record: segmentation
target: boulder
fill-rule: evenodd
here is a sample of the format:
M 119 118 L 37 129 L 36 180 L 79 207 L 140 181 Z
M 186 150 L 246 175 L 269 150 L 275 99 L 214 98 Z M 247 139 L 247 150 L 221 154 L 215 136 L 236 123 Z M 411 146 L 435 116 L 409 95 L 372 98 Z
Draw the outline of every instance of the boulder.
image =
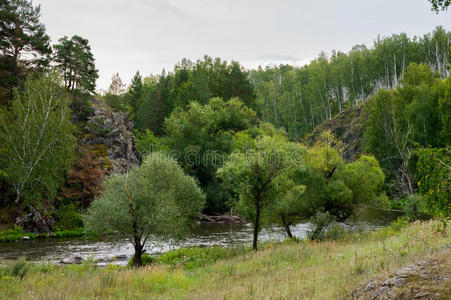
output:
M 51 217 L 43 217 L 41 213 L 37 209 L 32 209 L 32 211 L 20 217 L 17 217 L 15 224 L 23 228 L 24 231 L 38 234 L 40 233 L 44 233 L 51 234 L 51 229 L 55 222 Z

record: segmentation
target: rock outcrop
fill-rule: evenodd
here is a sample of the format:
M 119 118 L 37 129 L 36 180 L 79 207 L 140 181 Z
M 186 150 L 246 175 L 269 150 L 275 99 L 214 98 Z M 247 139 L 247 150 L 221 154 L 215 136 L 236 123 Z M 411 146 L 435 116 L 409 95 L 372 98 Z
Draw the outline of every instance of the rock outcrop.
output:
M 135 148 L 133 130 L 133 122 L 129 120 L 128 114 L 121 112 L 114 112 L 108 109 L 98 106 L 93 113 L 88 119 L 83 129 L 85 133 L 79 144 L 83 147 L 89 147 L 96 151 L 96 154 L 103 157 L 109 173 L 117 173 L 122 174 L 127 172 L 130 168 L 139 164 L 139 157 Z
M 24 231 L 27 232 L 39 234 L 40 233 L 51 233 L 52 226 L 56 223 L 52 218 L 48 216 L 44 217 L 38 210 L 32 209 L 30 213 L 28 213 L 21 217 L 17 217 L 15 224 L 23 228 Z
M 366 117 L 364 114 L 364 103 L 357 106 L 348 108 L 332 119 L 327 121 L 315 128 L 315 130 L 310 134 L 303 138 L 303 142 L 309 145 L 313 145 L 318 139 L 321 133 L 328 130 L 332 132 L 337 139 L 341 140 L 343 145 L 342 150 L 342 155 L 345 160 L 350 161 L 356 160 L 363 152 L 362 140 L 363 134 L 363 127 L 362 125 L 363 121 Z

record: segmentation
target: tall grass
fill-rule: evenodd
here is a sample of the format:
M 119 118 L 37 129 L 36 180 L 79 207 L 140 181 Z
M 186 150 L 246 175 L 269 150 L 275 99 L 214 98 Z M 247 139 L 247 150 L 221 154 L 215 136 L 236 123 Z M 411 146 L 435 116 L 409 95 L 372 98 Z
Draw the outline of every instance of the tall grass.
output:
M 337 299 L 344 298 L 360 284 L 369 280 L 377 274 L 385 274 L 402 266 L 440 251 L 448 251 L 451 244 L 451 229 L 447 228 L 447 234 L 437 232 L 437 222 L 432 221 L 423 223 L 415 223 L 399 228 L 389 228 L 373 233 L 365 233 L 349 235 L 338 241 L 313 242 L 309 241 L 299 242 L 267 243 L 260 252 L 242 251 L 222 248 L 205 250 L 206 254 L 198 249 L 192 251 L 184 250 L 167 255 L 165 259 L 141 269 L 122 268 L 110 266 L 105 269 L 99 269 L 88 266 L 50 266 L 45 269 L 41 266 L 34 266 L 21 278 L 0 272 L 0 298 L 43 299 L 115 298 L 140 299 L 208 299 Z M 232 251 L 230 255 L 223 255 L 228 251 Z

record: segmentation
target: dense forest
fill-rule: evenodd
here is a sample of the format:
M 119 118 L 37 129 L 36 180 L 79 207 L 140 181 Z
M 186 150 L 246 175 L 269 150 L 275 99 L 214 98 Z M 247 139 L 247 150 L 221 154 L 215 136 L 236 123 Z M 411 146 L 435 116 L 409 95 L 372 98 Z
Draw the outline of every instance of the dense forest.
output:
M 411 37 L 403 33 L 376 37 L 372 46 L 356 45 L 348 52 L 320 53 L 317 58 L 302 67 L 283 65 L 248 70 L 237 62 L 207 56 L 195 62 L 184 58 L 170 71 L 163 70 L 161 74 L 142 76 L 138 70 L 128 86 L 114 73 L 109 89 L 104 94 L 95 94 L 98 72 L 88 40 L 80 36 L 62 37 L 52 46 L 40 17 L 40 7 L 24 0 L 0 1 L 0 222 L 9 228 L 15 225 L 36 233 L 84 228 L 87 233 L 103 234 L 110 231 L 130 235 L 135 251 L 133 264 L 139 267 L 148 235 L 175 235 L 183 233 L 200 214 L 236 212 L 253 225 L 253 248 L 257 250 L 258 234 L 267 224 L 281 224 L 289 237 L 293 237 L 290 226 L 309 219 L 314 225 L 309 238 L 322 240 L 331 224 L 348 220 L 362 204 L 383 210 L 396 209 L 404 211 L 409 220 L 434 217 L 449 218 L 451 211 L 450 179 L 451 153 L 451 32 L 440 26 L 423 36 Z M 342 137 L 343 132 L 327 130 L 311 137 L 316 129 L 358 111 L 353 120 L 345 119 L 356 127 L 359 150 L 352 158 L 342 155 L 349 141 Z M 438 10 L 443 3 L 439 1 L 433 6 Z

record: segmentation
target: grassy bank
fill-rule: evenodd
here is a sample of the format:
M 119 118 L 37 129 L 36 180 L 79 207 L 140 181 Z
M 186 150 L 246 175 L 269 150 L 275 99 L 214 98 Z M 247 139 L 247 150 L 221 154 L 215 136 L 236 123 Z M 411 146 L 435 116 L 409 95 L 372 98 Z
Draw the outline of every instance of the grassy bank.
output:
M 59 230 L 54 232 L 50 234 L 42 233 L 38 235 L 31 233 L 24 232 L 21 227 L 14 226 L 14 228 L 6 230 L 0 232 L 0 242 L 13 242 L 27 240 L 31 240 L 37 238 L 52 238 L 75 237 L 80 237 L 85 235 L 83 228 L 72 230 Z
M 391 227 L 377 232 L 349 235 L 338 241 L 313 242 L 307 241 L 299 243 L 291 242 L 266 244 L 261 251 L 254 253 L 245 249 L 235 250 L 195 250 L 191 254 L 188 250 L 171 253 L 161 258 L 157 262 L 139 270 L 112 266 L 102 270 L 88 264 L 77 266 L 58 266 L 44 265 L 40 266 L 16 265 L 2 267 L 0 274 L 0 298 L 46 299 L 113 298 L 134 298 L 247 299 L 260 299 L 264 298 L 277 299 L 297 298 L 306 299 L 340 299 L 352 292 L 360 283 L 368 281 L 377 274 L 386 274 L 402 266 L 441 251 L 451 245 L 451 228 L 447 228 L 447 234 L 437 233 L 438 222 L 428 222 L 411 224 L 397 231 Z

